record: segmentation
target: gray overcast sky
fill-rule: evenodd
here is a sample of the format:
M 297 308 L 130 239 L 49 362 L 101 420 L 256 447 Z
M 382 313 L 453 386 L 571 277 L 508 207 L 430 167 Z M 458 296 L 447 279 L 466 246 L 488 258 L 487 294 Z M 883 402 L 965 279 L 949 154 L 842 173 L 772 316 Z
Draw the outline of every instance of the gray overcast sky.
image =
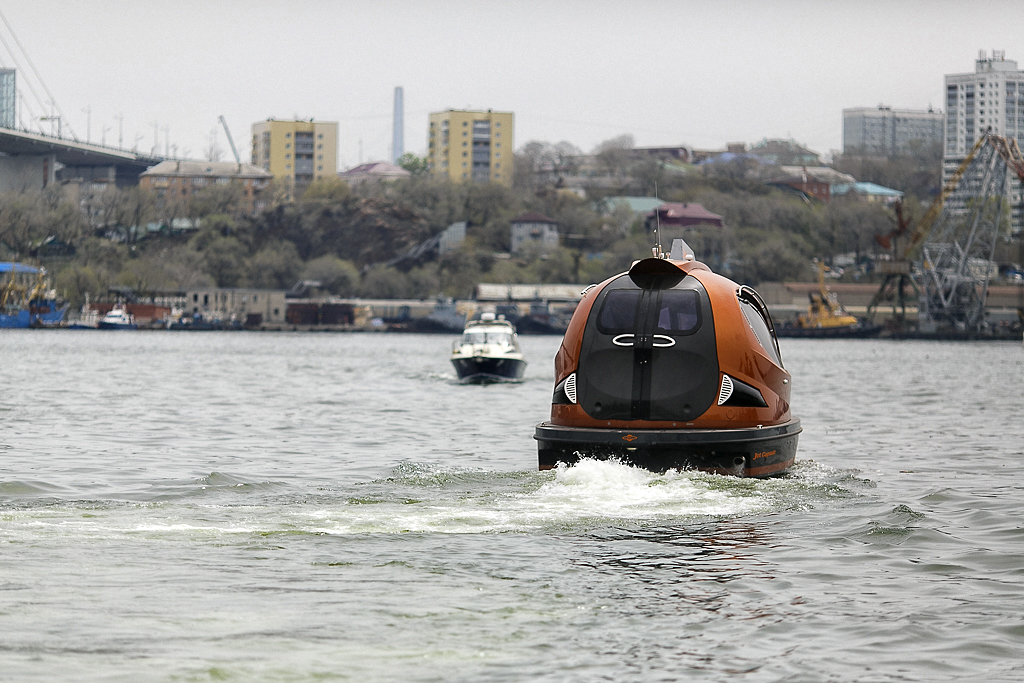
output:
M 841 109 L 884 104 L 904 108 L 942 108 L 943 74 L 973 71 L 978 49 L 1001 49 L 1024 66 L 1024 1 L 735 1 L 531 2 L 256 0 L 95 1 L 9 0 L 0 7 L 80 138 L 86 137 L 86 107 L 92 107 L 91 139 L 117 142 L 117 113 L 123 113 L 125 146 L 153 147 L 153 123 L 169 127 L 171 142 L 197 159 L 204 154 L 219 115 L 225 115 L 244 161 L 249 159 L 251 123 L 270 117 L 339 121 L 339 168 L 362 161 L 386 158 L 390 150 L 393 87 L 404 86 L 406 151 L 426 153 L 427 113 L 448 108 L 488 108 L 516 112 L 515 146 L 531 140 L 569 141 L 588 151 L 604 139 L 631 132 L 639 145 L 685 144 L 716 149 L 731 141 L 755 142 L 766 137 L 791 137 L 822 153 L 841 147 Z M 0 62 L 14 66 L 0 44 Z M 218 135 L 226 157 L 231 156 L 222 132 Z

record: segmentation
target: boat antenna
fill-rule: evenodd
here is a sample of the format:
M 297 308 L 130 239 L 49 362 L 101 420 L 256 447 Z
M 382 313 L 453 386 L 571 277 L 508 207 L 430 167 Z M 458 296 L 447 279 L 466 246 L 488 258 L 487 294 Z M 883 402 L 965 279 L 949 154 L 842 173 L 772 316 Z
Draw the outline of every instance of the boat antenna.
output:
M 655 258 L 663 258 L 662 247 L 660 235 L 660 214 L 659 207 L 655 206 L 656 224 L 656 245 L 654 249 Z M 655 199 L 659 200 L 657 183 L 655 180 Z

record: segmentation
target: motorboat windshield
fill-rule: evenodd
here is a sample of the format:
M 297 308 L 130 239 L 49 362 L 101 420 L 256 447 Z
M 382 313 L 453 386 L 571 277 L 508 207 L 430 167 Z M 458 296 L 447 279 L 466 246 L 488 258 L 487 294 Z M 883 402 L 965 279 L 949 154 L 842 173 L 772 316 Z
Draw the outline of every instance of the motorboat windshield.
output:
M 462 344 L 494 344 L 506 346 L 513 346 L 513 337 L 511 333 L 504 329 L 475 329 L 464 332 L 462 340 Z

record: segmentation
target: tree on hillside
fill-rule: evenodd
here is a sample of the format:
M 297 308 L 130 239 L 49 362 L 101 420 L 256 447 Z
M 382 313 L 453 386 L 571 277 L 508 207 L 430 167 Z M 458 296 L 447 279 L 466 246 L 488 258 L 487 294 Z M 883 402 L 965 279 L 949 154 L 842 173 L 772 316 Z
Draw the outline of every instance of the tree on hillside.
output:
M 241 284 L 244 274 L 247 251 L 243 244 L 235 237 L 217 237 L 203 250 L 204 269 L 213 279 L 218 287 L 235 287 Z
M 239 218 L 247 213 L 245 201 L 245 189 L 240 183 L 210 184 L 191 196 L 188 208 L 189 216 L 195 219 L 215 214 L 221 214 Z
M 515 162 L 513 176 L 513 187 L 522 190 L 533 190 L 539 187 L 562 187 L 566 176 L 575 175 L 579 170 L 582 153 L 578 147 L 566 141 L 551 144 L 546 142 L 532 141 L 522 146 L 515 154 Z
M 270 289 L 289 289 L 296 283 L 303 267 L 303 263 L 294 244 L 290 242 L 283 241 L 267 244 L 262 248 L 247 261 L 246 266 L 247 277 L 246 281 L 249 286 Z
M 927 202 L 941 190 L 942 158 L 942 146 L 941 142 L 926 143 L 922 140 L 915 140 L 910 143 L 910 154 L 888 157 L 868 156 L 853 154 L 844 154 L 836 157 L 833 164 L 836 169 L 854 176 L 859 181 L 871 182 L 913 195 L 919 200 Z
M 635 145 L 635 141 L 632 135 L 626 134 L 602 142 L 597 145 L 593 152 L 597 162 L 611 177 L 625 176 L 627 167 L 631 164 L 631 151 Z
M 320 282 L 322 287 L 334 295 L 347 297 L 356 296 L 360 282 L 360 272 L 351 262 L 340 259 L 333 255 L 325 255 L 306 262 L 301 273 L 301 279 Z
M 317 202 L 329 204 L 344 202 L 351 194 L 351 189 L 345 181 L 339 178 L 319 178 L 310 183 L 301 198 L 301 203 Z
M 398 160 L 398 165 L 415 176 L 425 175 L 428 171 L 428 162 L 426 157 L 419 157 L 412 153 L 406 153 Z
M 6 253 L 6 257 L 17 259 L 37 255 L 41 246 L 51 237 L 74 248 L 86 235 L 87 225 L 79 208 L 67 199 L 59 187 L 52 187 L 40 193 L 10 193 L 0 196 L 0 254 Z

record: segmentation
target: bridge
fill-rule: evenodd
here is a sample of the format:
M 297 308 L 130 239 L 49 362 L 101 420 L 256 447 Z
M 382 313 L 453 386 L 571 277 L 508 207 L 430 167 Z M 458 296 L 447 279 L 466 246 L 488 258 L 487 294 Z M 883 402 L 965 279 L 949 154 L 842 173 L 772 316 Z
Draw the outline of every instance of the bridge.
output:
M 0 127 L 0 192 L 40 190 L 55 182 L 79 179 L 88 182 L 109 182 L 121 187 L 138 185 L 140 173 L 162 161 L 162 157 L 91 143 L 85 143 L 39 133 Z

